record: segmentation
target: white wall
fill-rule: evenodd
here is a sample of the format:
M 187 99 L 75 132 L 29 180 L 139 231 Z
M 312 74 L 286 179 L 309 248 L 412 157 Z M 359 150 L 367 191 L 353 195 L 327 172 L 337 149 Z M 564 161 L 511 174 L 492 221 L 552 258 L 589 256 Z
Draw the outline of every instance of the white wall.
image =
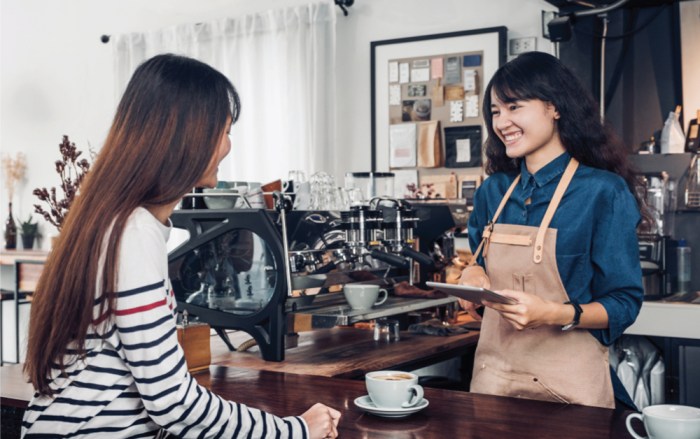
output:
M 58 157 L 57 146 L 64 133 L 82 150 L 87 151 L 88 144 L 98 151 L 106 134 L 117 102 L 113 89 L 112 45 L 100 43 L 100 35 L 150 30 L 180 23 L 203 21 L 306 3 L 310 0 L 142 0 L 0 0 L 0 153 L 26 152 L 29 163 L 26 178 L 14 198 L 14 216 L 25 219 L 36 200 L 31 191 L 38 186 L 55 187 L 58 182 L 53 163 Z M 339 8 L 337 78 L 338 122 L 337 143 L 328 147 L 335 148 L 338 159 L 334 169 L 327 169 L 341 181 L 345 172 L 370 169 L 370 41 L 505 25 L 509 30 L 509 37 L 541 36 L 540 11 L 555 9 L 543 0 L 358 0 L 344 18 Z M 4 190 L 0 192 L 0 219 L 7 217 L 7 197 Z M 540 37 L 537 49 L 551 52 L 551 44 Z M 53 229 L 44 225 L 41 229 L 46 237 L 54 234 Z
M 700 113 L 700 81 L 698 77 L 700 70 L 700 37 L 700 0 L 680 2 L 681 38 L 681 58 L 683 62 L 682 66 L 684 122 L 683 127 L 687 130 L 690 120 L 698 117 L 698 113 Z

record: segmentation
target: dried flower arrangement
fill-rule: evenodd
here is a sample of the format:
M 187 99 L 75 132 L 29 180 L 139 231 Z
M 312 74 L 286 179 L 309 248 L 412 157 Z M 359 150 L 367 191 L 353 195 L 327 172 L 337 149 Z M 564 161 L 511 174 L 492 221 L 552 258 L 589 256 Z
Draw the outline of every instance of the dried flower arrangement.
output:
M 44 219 L 53 225 L 60 231 L 69 209 L 78 192 L 80 185 L 88 172 L 90 167 L 88 160 L 84 158 L 80 159 L 82 152 L 77 149 L 74 143 L 70 141 L 67 135 L 64 135 L 62 141 L 59 145 L 61 160 L 56 160 L 55 165 L 56 171 L 59 175 L 61 180 L 60 188 L 63 193 L 63 198 L 59 199 L 57 196 L 57 191 L 55 186 L 48 190 L 45 188 L 38 188 L 34 189 L 33 194 L 48 205 L 48 211 L 38 204 L 34 205 L 35 212 L 42 215 Z
M 415 183 L 410 183 L 406 185 L 407 192 L 411 194 L 406 196 L 407 199 L 427 199 L 442 198 L 441 194 L 437 193 L 433 183 L 421 184 L 419 188 Z
M 18 152 L 13 159 L 8 155 L 4 155 L 2 159 L 2 168 L 5 175 L 5 186 L 8 196 L 8 200 L 11 204 L 13 198 L 16 186 L 24 177 L 26 169 L 26 157 L 22 152 Z

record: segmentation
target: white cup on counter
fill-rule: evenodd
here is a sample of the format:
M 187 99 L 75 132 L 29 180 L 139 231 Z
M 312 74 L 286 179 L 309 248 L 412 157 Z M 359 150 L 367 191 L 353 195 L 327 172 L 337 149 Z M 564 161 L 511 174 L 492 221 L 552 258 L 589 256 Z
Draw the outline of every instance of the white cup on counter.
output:
M 628 416 L 626 420 L 626 426 L 630 434 L 637 439 L 647 439 L 647 438 L 637 434 L 632 426 L 632 421 L 636 418 L 642 421 L 648 434 L 648 439 L 697 439 L 700 438 L 700 408 L 686 406 L 665 404 L 649 406 L 643 409 L 641 414 L 637 413 L 633 413 Z
M 369 310 L 374 306 L 378 306 L 384 303 L 388 297 L 388 292 L 376 285 L 364 284 L 348 284 L 343 287 L 343 292 L 346 300 L 353 310 Z
M 369 396 L 372 401 L 378 408 L 397 409 L 414 407 L 420 403 L 423 399 L 424 392 L 422 387 L 418 383 L 418 375 L 409 372 L 386 370 L 370 372 L 365 375 L 366 386 Z

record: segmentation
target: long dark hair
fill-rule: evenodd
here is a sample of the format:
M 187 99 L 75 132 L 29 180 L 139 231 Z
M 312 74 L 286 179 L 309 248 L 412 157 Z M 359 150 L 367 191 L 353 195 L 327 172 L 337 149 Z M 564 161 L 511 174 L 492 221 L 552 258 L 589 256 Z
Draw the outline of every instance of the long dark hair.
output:
M 85 356 L 85 340 L 89 326 L 93 324 L 93 308 L 96 303 L 96 288 L 103 293 L 99 301 L 99 315 L 109 318 L 114 313 L 119 244 L 126 221 L 135 208 L 173 204 L 195 186 L 207 168 L 229 120 L 236 121 L 240 110 L 239 97 L 233 85 L 224 75 L 202 62 L 181 56 L 166 54 L 152 57 L 137 68 L 125 90 L 104 145 L 67 216 L 56 248 L 52 250 L 37 286 L 31 312 L 27 355 L 24 369 L 37 391 L 43 395 L 51 395 L 50 376 L 52 368 L 66 369 L 64 355 L 77 349 L 78 358 Z M 100 254 L 104 259 L 103 274 L 98 279 L 98 261 Z M 103 240 L 107 246 L 102 253 Z
M 561 117 L 556 121 L 560 138 L 564 147 L 570 155 L 585 165 L 614 172 L 623 178 L 636 198 L 641 211 L 645 212 L 644 203 L 636 189 L 638 182 L 636 174 L 630 165 L 627 157 L 628 151 L 607 123 L 601 122 L 598 106 L 589 91 L 585 89 L 573 72 L 553 56 L 542 52 L 530 52 L 523 54 L 499 68 L 490 81 L 485 91 L 483 111 L 488 133 L 485 149 L 487 158 L 486 173 L 490 175 L 496 172 L 519 172 L 521 158 L 512 159 L 507 156 L 505 146 L 493 129 L 491 106 L 491 91 L 501 100 L 507 103 L 522 100 L 531 100 L 536 99 L 553 105 Z

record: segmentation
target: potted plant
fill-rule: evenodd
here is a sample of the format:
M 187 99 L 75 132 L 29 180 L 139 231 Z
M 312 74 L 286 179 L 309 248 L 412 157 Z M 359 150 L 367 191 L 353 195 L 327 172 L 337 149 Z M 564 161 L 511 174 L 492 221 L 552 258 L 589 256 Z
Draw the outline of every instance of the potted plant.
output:
M 32 215 L 30 214 L 27 220 L 21 222 L 21 236 L 24 250 L 29 250 L 33 249 L 35 239 L 38 234 L 38 223 L 32 223 Z

